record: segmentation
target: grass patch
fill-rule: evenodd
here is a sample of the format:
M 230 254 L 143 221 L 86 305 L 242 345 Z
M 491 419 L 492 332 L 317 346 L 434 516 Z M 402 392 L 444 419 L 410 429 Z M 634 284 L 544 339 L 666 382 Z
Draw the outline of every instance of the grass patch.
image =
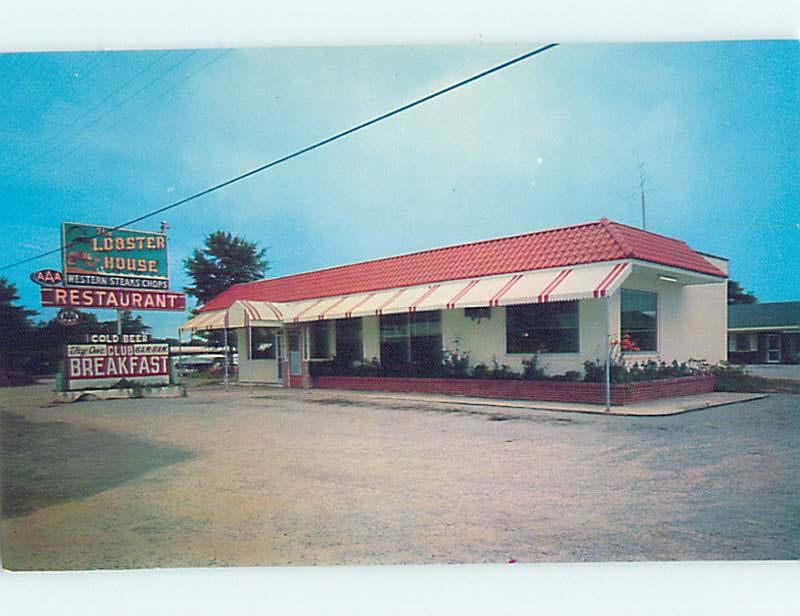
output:
M 162 445 L 108 431 L 77 427 L 61 422 L 33 422 L 13 413 L 0 411 L 0 515 L 4 518 L 26 515 L 38 509 L 67 501 L 84 499 L 103 491 L 119 486 L 152 470 L 189 459 L 194 455 L 186 450 Z
M 748 393 L 789 393 L 800 394 L 800 382 L 787 379 L 777 379 L 748 374 L 740 368 L 727 366 L 715 368 L 714 373 L 716 377 L 716 391 L 725 392 Z

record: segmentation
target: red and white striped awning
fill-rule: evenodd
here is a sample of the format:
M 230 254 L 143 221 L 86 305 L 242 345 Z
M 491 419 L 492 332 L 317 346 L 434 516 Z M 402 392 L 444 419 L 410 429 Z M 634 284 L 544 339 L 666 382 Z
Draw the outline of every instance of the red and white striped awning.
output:
M 321 320 L 409 312 L 566 301 L 610 296 L 619 288 L 631 273 L 631 262 L 614 262 L 503 275 L 490 277 L 376 291 L 364 293 L 280 303 L 260 301 L 238 300 L 227 310 L 202 313 L 182 326 L 180 330 L 221 329 L 225 326 L 224 314 L 228 314 L 227 327 L 272 326 Z
M 179 326 L 179 332 L 192 331 L 201 331 L 219 329 L 224 329 L 227 310 L 219 310 L 201 313 Z
M 242 300 L 237 300 L 228 310 L 228 327 L 235 328 L 254 326 L 282 326 L 284 320 L 289 309 L 286 304 L 262 301 Z
M 632 266 L 626 262 L 619 262 L 531 272 L 394 289 L 303 301 L 295 312 L 291 322 L 299 322 L 396 313 L 474 307 L 565 301 L 603 297 L 613 294 L 630 274 Z

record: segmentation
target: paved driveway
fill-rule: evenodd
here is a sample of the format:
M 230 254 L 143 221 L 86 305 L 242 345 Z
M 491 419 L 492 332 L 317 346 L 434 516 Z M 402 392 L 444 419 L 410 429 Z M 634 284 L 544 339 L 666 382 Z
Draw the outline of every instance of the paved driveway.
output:
M 380 398 L 341 392 L 267 390 L 192 390 L 189 398 L 174 400 L 127 400 L 47 406 L 48 390 L 44 387 L 3 390 L 0 407 L 4 412 L 4 495 L 34 481 L 83 488 L 17 508 L 2 521 L 6 568 L 103 568 L 164 566 L 504 562 L 708 559 L 797 559 L 800 555 L 800 398 L 788 394 L 671 417 L 616 417 L 507 409 L 464 407 L 454 403 Z M 106 460 L 113 467 L 121 456 L 130 461 L 118 473 L 93 456 L 68 467 L 56 452 L 43 457 L 34 476 L 14 465 L 14 444 L 24 442 L 25 449 L 69 447 L 76 439 L 89 449 L 93 439 L 107 447 Z M 136 465 L 136 452 L 145 448 L 160 464 Z M 82 473 L 81 481 L 71 481 L 64 474 Z
M 754 375 L 770 378 L 789 379 L 789 380 L 800 381 L 800 364 L 793 365 L 775 364 L 765 364 L 761 365 L 749 365 L 745 367 L 746 371 Z

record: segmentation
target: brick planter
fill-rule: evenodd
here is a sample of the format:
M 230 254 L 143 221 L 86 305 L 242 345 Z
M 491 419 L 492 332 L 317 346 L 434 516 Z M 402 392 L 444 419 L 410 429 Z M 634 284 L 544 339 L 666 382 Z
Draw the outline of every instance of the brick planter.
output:
M 605 399 L 604 384 L 581 382 L 508 380 L 492 379 L 458 379 L 379 377 L 319 376 L 313 378 L 313 386 L 318 388 L 389 392 L 446 394 L 507 399 L 603 404 Z M 623 384 L 611 384 L 611 401 L 613 405 L 622 405 L 648 400 L 714 392 L 715 378 L 712 374 Z

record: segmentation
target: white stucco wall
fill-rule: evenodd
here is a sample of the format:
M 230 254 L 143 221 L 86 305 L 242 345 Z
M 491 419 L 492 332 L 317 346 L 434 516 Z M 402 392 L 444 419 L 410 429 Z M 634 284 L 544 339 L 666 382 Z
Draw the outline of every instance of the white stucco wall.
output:
M 362 331 L 363 357 L 365 361 L 370 361 L 373 357 L 380 358 L 379 321 L 379 316 L 366 316 L 362 318 Z
M 237 345 L 239 353 L 239 360 L 238 364 L 239 374 L 239 382 L 274 383 L 278 383 L 278 368 L 276 359 L 267 359 L 249 360 L 249 354 L 248 333 L 245 328 L 236 329 Z
M 481 319 L 480 323 L 466 316 L 463 309 L 444 310 L 442 314 L 442 332 L 444 348 L 454 350 L 458 347 L 463 352 L 470 352 L 470 366 L 484 363 L 491 368 L 493 358 L 500 364 L 506 364 L 519 373 L 523 370 L 522 361 L 531 357 L 530 353 L 520 354 L 506 354 L 506 307 L 492 307 L 490 319 Z M 561 374 L 569 370 L 581 370 L 584 361 L 597 359 L 603 356 L 604 332 L 604 311 L 603 300 L 585 300 L 579 302 L 579 351 L 575 353 L 553 354 L 540 354 L 539 359 L 540 365 L 549 374 Z M 614 298 L 611 298 L 613 314 Z
M 653 359 L 669 363 L 675 360 L 682 362 L 692 359 L 703 360 L 713 364 L 727 360 L 727 282 L 685 285 L 661 280 L 656 269 L 636 268 L 622 288 L 655 291 L 658 295 L 658 352 L 629 354 L 631 360 Z M 721 270 L 727 272 L 727 262 L 722 259 L 708 259 Z M 619 317 L 619 308 L 615 312 Z

